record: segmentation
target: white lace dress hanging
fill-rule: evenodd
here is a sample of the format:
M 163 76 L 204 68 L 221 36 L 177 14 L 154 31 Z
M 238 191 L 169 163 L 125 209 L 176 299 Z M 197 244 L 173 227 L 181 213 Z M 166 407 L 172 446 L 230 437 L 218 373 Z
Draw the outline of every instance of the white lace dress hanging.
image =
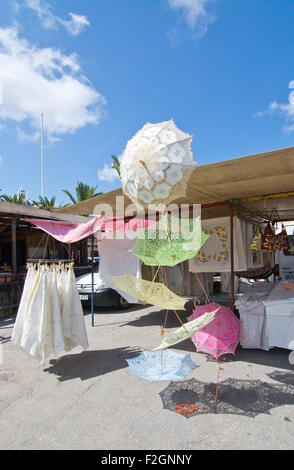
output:
M 78 346 L 88 349 L 88 342 L 83 312 L 72 264 L 61 267 L 57 266 L 39 265 L 37 270 L 32 264 L 29 268 L 11 340 L 26 352 L 36 358 L 43 364 L 50 355 L 58 356 L 63 351 L 68 351 Z
M 25 281 L 22 295 L 18 310 L 16 319 L 11 337 L 11 341 L 16 344 L 20 345 L 23 333 L 23 327 L 25 322 L 28 315 L 30 302 L 32 298 L 36 288 L 39 281 L 39 277 L 40 273 L 33 264 L 29 264 L 28 270 Z
M 69 267 L 65 276 L 65 281 L 63 285 L 62 303 L 63 301 L 62 310 L 62 325 L 66 351 L 78 346 L 80 346 L 84 349 L 89 348 L 82 306 L 76 282 L 76 280 L 72 263 Z
M 61 313 L 59 303 L 59 299 L 56 282 L 56 278 L 53 272 L 46 266 L 39 266 L 40 273 L 39 277 L 39 281 L 37 285 L 28 308 L 27 316 L 23 326 L 23 331 L 20 346 L 29 354 L 36 358 L 43 364 L 50 354 L 58 355 L 64 349 L 64 345 L 61 318 Z

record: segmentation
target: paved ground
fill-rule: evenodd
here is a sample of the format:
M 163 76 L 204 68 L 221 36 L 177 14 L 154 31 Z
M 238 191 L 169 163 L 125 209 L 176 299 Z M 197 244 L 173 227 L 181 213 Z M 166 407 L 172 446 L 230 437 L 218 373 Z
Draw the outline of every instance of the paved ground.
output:
M 220 412 L 197 415 L 188 419 L 163 407 L 159 393 L 168 386 L 169 382 L 150 382 L 129 374 L 126 359 L 135 356 L 142 350 L 157 347 L 160 339 L 159 331 L 164 317 L 164 311 L 158 312 L 153 306 L 120 312 L 103 310 L 95 315 L 95 327 L 91 326 L 90 314 L 85 314 L 90 347 L 87 351 L 76 350 L 59 358 L 50 360 L 43 366 L 9 342 L 15 317 L 0 318 L 0 336 L 3 360 L 0 366 L 0 422 L 1 426 L 0 449 L 102 449 L 106 450 L 137 449 L 147 450 L 232 449 L 294 449 L 294 409 L 293 396 L 282 400 L 279 394 L 273 396 L 267 413 L 263 411 L 253 417 L 237 413 L 231 414 Z M 228 359 L 222 363 L 221 381 L 231 378 L 251 381 L 254 385 L 256 379 L 275 385 L 284 384 L 294 392 L 294 367 L 288 363 L 289 352 L 280 348 L 269 351 L 238 349 L 235 358 Z M 199 366 L 187 378 L 194 378 L 207 383 L 216 382 L 217 364 L 207 356 L 196 352 L 192 342 L 188 340 L 176 346 L 173 350 L 190 353 L 192 358 Z M 264 404 L 254 387 L 247 394 L 252 398 L 255 393 L 260 410 Z M 171 332 L 178 324 L 170 313 L 167 327 Z M 246 406 L 240 397 L 240 413 L 246 413 Z

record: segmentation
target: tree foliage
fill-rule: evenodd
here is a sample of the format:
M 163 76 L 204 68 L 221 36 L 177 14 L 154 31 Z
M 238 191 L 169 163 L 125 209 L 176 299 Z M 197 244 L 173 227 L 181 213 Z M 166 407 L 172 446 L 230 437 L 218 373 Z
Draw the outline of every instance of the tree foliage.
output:
M 98 195 L 102 193 L 100 192 L 96 192 L 97 188 L 97 186 L 91 186 L 87 184 L 78 181 L 76 188 L 75 187 L 76 194 L 74 197 L 71 192 L 65 189 L 62 190 L 69 198 L 73 204 L 89 199 Z
M 116 158 L 116 156 L 112 154 L 111 156 L 112 160 L 112 168 L 116 170 L 120 178 L 120 162 L 118 158 L 117 156 Z

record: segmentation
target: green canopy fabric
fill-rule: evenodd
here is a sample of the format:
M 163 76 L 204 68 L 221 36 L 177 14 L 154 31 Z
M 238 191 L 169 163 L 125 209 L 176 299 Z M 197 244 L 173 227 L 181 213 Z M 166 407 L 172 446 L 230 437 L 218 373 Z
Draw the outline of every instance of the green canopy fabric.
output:
M 209 236 L 201 228 L 201 222 L 200 218 L 195 219 L 177 218 L 169 214 L 163 216 L 158 225 L 149 228 L 137 231 L 137 238 L 134 247 L 129 251 L 138 257 L 143 261 L 145 265 L 152 266 L 174 266 L 186 260 L 193 258 L 201 248 Z
M 196 319 L 184 324 L 174 332 L 167 336 L 157 348 L 153 349 L 153 351 L 165 349 L 171 346 L 179 343 L 185 340 L 190 337 L 196 332 L 200 330 L 213 320 L 217 311 L 220 309 L 218 308 L 210 312 L 205 313 Z

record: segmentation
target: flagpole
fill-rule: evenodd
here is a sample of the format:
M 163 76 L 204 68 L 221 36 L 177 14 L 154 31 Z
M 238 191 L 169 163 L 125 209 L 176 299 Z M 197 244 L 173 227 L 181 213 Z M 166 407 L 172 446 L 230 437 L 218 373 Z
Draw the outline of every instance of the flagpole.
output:
M 43 112 L 41 115 L 41 195 L 44 200 L 44 159 L 43 140 Z

